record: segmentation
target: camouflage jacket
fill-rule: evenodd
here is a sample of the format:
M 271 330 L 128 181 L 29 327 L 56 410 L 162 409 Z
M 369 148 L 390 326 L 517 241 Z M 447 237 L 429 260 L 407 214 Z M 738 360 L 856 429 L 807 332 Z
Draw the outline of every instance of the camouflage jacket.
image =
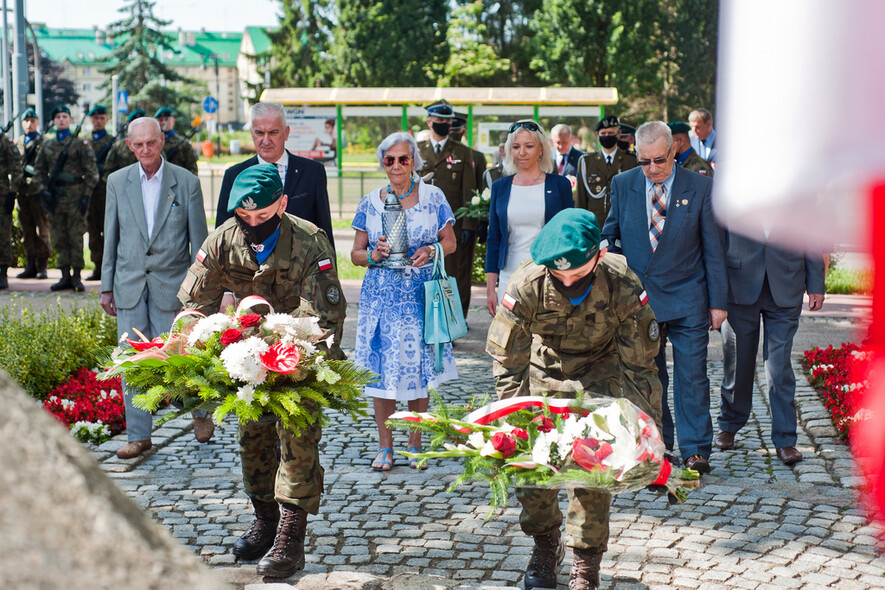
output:
M 170 162 L 186 169 L 196 176 L 198 174 L 197 159 L 192 146 L 189 141 L 184 138 L 174 134 L 166 142 L 164 148 L 164 158 Z
M 486 350 L 494 359 L 493 368 L 499 398 L 505 398 L 517 395 L 568 394 L 581 390 L 611 397 L 625 397 L 640 407 L 661 424 L 661 386 L 654 361 L 660 345 L 660 330 L 638 277 L 629 269 L 623 256 L 608 253 L 599 264 L 591 291 L 584 301 L 575 306 L 552 285 L 548 269 L 527 260 L 514 272 L 489 331 Z
M 271 304 L 276 312 L 317 316 L 321 327 L 335 336 L 335 343 L 331 351 L 332 358 L 343 358 L 340 346 L 346 311 L 346 303 L 337 275 L 335 253 L 323 231 L 311 223 L 289 214 L 283 214 L 277 245 L 265 262 L 259 265 L 254 253 L 247 244 L 234 216 L 209 235 L 200 249 L 180 289 L 178 297 L 186 309 L 194 309 L 207 314 L 218 311 L 224 292 L 231 290 L 239 300 L 250 295 L 261 296 Z
M 107 174 L 105 170 L 105 161 L 98 161 L 100 154 L 105 147 L 106 146 L 114 142 L 115 136 L 109 133 L 107 133 L 97 140 L 92 140 L 90 145 L 96 157 L 96 163 L 99 171 L 100 181 L 96 186 L 96 191 L 99 191 L 99 185 L 103 186 L 106 184 Z M 105 156 L 105 160 L 109 154 L 109 151 Z
M 17 193 L 22 180 L 22 176 L 21 155 L 15 144 L 5 136 L 0 136 L 0 179 L 2 179 L 2 187 L 0 187 L 3 196 L 9 193 Z
M 43 137 L 39 136 L 25 147 L 25 135 L 20 135 L 14 142 L 20 155 L 20 167 L 22 171 L 21 184 L 18 189 L 19 194 L 28 195 L 38 195 L 43 188 L 39 183 L 34 165 L 41 149 L 43 141 Z M 27 164 L 26 159 L 28 151 L 34 154 L 29 165 Z
M 81 139 L 70 136 L 59 142 L 56 138 L 44 139 L 35 163 L 36 176 L 41 187 L 49 188 L 49 178 L 54 168 L 56 162 L 66 145 L 71 145 L 67 150 L 67 158 L 57 180 L 57 186 L 66 197 L 79 197 L 83 195 L 91 195 L 98 180 L 98 171 L 94 154 L 90 146 Z
M 684 168 L 712 178 L 713 176 L 713 169 L 710 163 L 701 158 L 693 149 L 686 159 L 681 165 Z
M 112 173 L 136 162 L 137 160 L 134 154 L 125 142 L 125 138 L 122 137 L 117 139 L 106 157 L 104 165 L 104 172 L 105 180 Z

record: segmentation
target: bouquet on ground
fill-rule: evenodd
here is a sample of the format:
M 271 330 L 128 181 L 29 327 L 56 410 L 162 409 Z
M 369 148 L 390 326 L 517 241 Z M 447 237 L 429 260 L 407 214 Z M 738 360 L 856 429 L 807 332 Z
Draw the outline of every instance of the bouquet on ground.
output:
M 180 412 L 167 414 L 163 421 L 196 410 L 214 410 L 213 418 L 218 424 L 232 411 L 243 424 L 274 414 L 286 428 L 302 431 L 317 423 L 324 424 L 326 409 L 349 413 L 355 419 L 366 414 L 361 388 L 376 378 L 373 373 L 348 361 L 326 359 L 321 343 L 331 344 L 331 338 L 324 333 L 315 317 L 298 317 L 276 312 L 264 298 L 253 296 L 244 299 L 233 313 L 218 313 L 207 316 L 192 310 L 182 311 L 175 319 L 170 333 L 149 341 L 126 340 L 132 348 L 117 348 L 111 353 L 103 379 L 122 376 L 129 387 L 141 392 L 134 397 L 134 406 L 153 412 L 167 399 L 183 407 Z M 256 306 L 266 306 L 271 312 L 265 315 L 246 312 Z
M 456 218 L 459 219 L 465 217 L 481 219 L 488 219 L 490 208 L 490 189 L 486 188 L 481 193 L 478 189 L 474 189 L 472 198 L 467 205 L 459 208 L 454 213 Z
M 690 487 L 698 485 L 698 472 L 673 466 L 664 456 L 665 448 L 655 424 L 649 416 L 626 399 L 586 397 L 579 393 L 577 399 L 555 399 L 544 396 L 513 397 L 486 405 L 466 415 L 463 410 L 446 406 L 437 399 L 439 410 L 438 414 L 401 412 L 391 415 L 391 425 L 401 428 L 419 429 L 435 435 L 426 452 L 402 454 L 424 461 L 434 458 L 461 458 L 464 470 L 450 487 L 449 491 L 471 480 L 483 480 L 489 483 L 492 509 L 507 505 L 507 487 L 590 488 L 614 494 L 635 491 L 650 486 L 665 489 L 679 501 L 684 501 Z

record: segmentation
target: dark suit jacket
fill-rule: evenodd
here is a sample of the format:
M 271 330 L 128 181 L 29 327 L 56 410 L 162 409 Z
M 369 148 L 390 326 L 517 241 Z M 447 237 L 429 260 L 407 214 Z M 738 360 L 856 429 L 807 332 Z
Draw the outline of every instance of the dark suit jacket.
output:
M 781 307 L 796 307 L 802 305 L 804 293 L 824 294 L 825 290 L 824 264 L 822 254 L 809 256 L 729 232 L 727 239 L 726 259 L 729 288 L 729 302 L 741 305 L 750 305 L 756 302 L 760 296 L 766 274 L 774 302 Z M 764 233 L 758 237 L 764 241 Z
M 284 192 L 288 197 L 286 212 L 313 223 L 323 230 L 334 248 L 329 200 L 327 190 L 327 180 L 324 166 L 312 160 L 296 156 L 289 152 Z M 230 192 L 235 179 L 244 169 L 259 164 L 257 156 L 253 157 L 239 164 L 230 167 L 225 171 L 219 196 L 215 228 L 219 227 L 234 214 L 227 211 Z
M 569 152 L 566 155 L 564 168 L 561 174 L 564 176 L 577 176 L 577 170 L 578 160 L 586 153 L 573 147 L 571 147 Z M 554 163 L 558 163 L 558 153 L 554 153 Z M 558 171 L 558 164 L 557 169 Z
M 711 201 L 712 180 L 706 177 L 677 166 L 671 194 L 668 203 L 665 225 L 656 250 L 651 249 L 647 208 L 646 178 L 639 167 L 624 172 L 611 179 L 611 207 L 601 236 L 609 241 L 609 251 L 624 254 L 630 268 L 639 276 L 647 292 L 649 302 L 658 320 L 664 322 L 692 315 L 710 308 L 727 309 L 728 291 L 725 266 L 725 233 L 714 219 Z
M 507 253 L 508 237 L 508 226 L 507 211 L 514 176 L 508 175 L 497 180 L 492 184 L 490 204 L 490 213 L 486 256 L 485 271 L 496 273 L 505 266 Z M 570 182 L 565 177 L 554 174 L 547 174 L 545 180 L 545 212 L 544 216 L 545 224 L 557 213 L 563 210 L 574 206 Z

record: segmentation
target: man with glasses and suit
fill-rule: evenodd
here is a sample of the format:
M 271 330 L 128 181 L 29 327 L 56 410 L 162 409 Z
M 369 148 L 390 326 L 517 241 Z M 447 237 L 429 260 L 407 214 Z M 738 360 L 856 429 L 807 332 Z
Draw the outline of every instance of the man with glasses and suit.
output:
M 551 130 L 550 137 L 553 143 L 556 168 L 557 173 L 564 176 L 569 176 L 576 177 L 578 162 L 586 153 L 573 147 L 572 138 L 573 137 L 571 128 L 565 124 L 557 124 Z
M 596 124 L 596 134 L 601 147 L 601 151 L 588 153 L 579 160 L 577 169 L 577 183 L 575 195 L 575 206 L 589 211 L 595 214 L 600 223 L 604 223 L 611 207 L 610 190 L 612 179 L 618 174 L 636 167 L 636 157 L 620 149 L 617 144 L 621 134 L 618 117 L 606 116 Z
M 630 268 L 639 276 L 647 292 L 648 302 L 661 326 L 661 348 L 655 359 L 663 389 L 663 438 L 668 449 L 672 450 L 677 436 L 683 465 L 700 473 L 709 473 L 713 434 L 710 410 L 710 387 L 706 369 L 709 330 L 718 330 L 727 316 L 728 288 L 725 266 L 725 234 L 714 219 L 711 201 L 712 179 L 675 165 L 673 139 L 669 127 L 659 120 L 644 123 L 637 131 L 637 153 L 639 167 L 617 176 L 612 181 L 611 210 L 603 228 L 603 238 L 608 241 L 609 251 L 625 255 Z M 666 339 L 672 343 L 674 372 L 673 385 L 675 424 L 667 399 L 669 379 L 666 363 Z

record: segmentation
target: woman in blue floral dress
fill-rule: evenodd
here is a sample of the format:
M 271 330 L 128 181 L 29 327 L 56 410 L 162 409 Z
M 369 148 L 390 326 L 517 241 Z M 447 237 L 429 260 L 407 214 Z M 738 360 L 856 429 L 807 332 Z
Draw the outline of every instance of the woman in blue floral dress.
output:
M 431 279 L 435 244 L 439 242 L 445 255 L 452 253 L 456 247 L 453 212 L 441 190 L 420 180 L 415 172 L 422 164 L 416 143 L 409 133 L 394 133 L 385 138 L 377 149 L 379 164 L 388 176 L 389 184 L 364 196 L 358 206 L 352 226 L 356 232 L 351 258 L 354 264 L 368 266 L 361 290 L 357 328 L 355 361 L 380 375 L 380 380 L 366 387 L 366 394 L 373 398 L 375 417 L 379 432 L 379 452 L 371 465 L 374 470 L 387 471 L 393 466 L 392 431 L 384 424 L 396 408 L 397 401 L 406 401 L 410 410 L 422 412 L 428 409 L 428 387 L 435 387 L 457 377 L 451 344 L 445 345 L 441 372 L 435 373 L 431 348 L 424 343 L 424 282 Z M 390 244 L 382 233 L 382 215 L 389 190 L 399 198 L 405 213 L 408 242 L 407 256 L 412 261 L 410 266 L 391 268 L 379 265 L 390 253 Z M 421 434 L 416 431 L 409 433 L 409 451 L 421 452 Z M 410 461 L 410 467 L 417 467 L 417 461 Z

